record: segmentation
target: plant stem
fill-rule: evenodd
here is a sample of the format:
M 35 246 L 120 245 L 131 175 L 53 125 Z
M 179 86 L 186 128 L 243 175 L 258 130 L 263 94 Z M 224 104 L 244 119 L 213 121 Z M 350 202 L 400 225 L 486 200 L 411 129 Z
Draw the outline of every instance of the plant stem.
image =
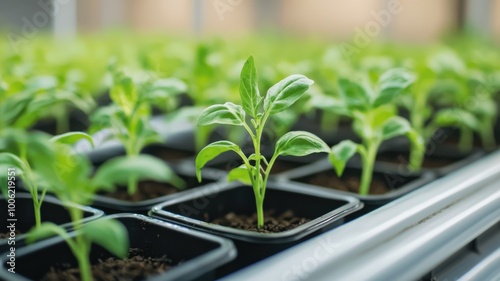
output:
M 493 151 L 496 147 L 496 142 L 494 134 L 493 122 L 492 120 L 488 118 L 487 120 L 484 120 L 480 129 L 480 135 L 483 147 L 485 149 L 488 151 Z
M 93 279 L 92 276 L 89 258 L 88 254 L 90 250 L 90 244 L 86 240 L 84 236 L 78 233 L 74 239 L 74 245 L 73 243 L 72 251 L 75 256 L 77 260 L 80 271 L 80 277 L 82 281 L 90 281 Z M 77 232 L 82 226 L 81 220 L 83 219 L 83 212 L 75 208 L 69 207 L 68 208 L 72 220 L 73 226 Z
M 35 219 L 35 224 L 36 228 L 39 228 L 41 225 L 41 202 L 36 201 L 38 200 L 33 200 L 34 211 Z
M 55 116 L 56 122 L 56 134 L 62 134 L 69 131 L 69 115 L 64 108 L 60 108 L 56 114 Z
M 257 219 L 257 225 L 260 230 L 264 225 L 264 213 L 263 208 L 264 198 L 257 199 L 256 197 L 256 201 Z
M 424 138 L 424 147 L 428 142 L 428 141 L 432 136 L 425 135 L 425 119 L 424 114 L 427 101 L 427 91 L 417 91 L 414 95 L 413 105 L 410 110 L 410 121 L 412 126 L 417 133 L 419 135 Z M 424 159 L 424 154 L 425 150 L 421 151 L 414 146 L 416 145 L 411 145 L 410 150 L 409 169 L 412 171 L 418 171 L 422 166 Z
M 132 195 L 137 191 L 138 185 L 137 179 L 133 177 L 130 177 L 128 182 L 128 186 L 127 190 L 129 195 Z
M 463 152 L 468 152 L 472 150 L 473 144 L 473 132 L 470 128 L 463 126 L 462 126 L 460 135 L 459 144 L 459 149 Z
M 361 181 L 359 189 L 359 195 L 369 195 L 370 186 L 372 179 L 373 170 L 376 157 L 379 145 L 378 141 L 373 140 L 369 142 L 367 142 L 366 148 L 367 146 L 367 151 L 366 155 L 361 154 L 362 160 L 362 172 Z
M 410 153 L 409 166 L 410 171 L 419 171 L 421 168 L 424 160 L 425 154 L 425 149 L 422 150 L 417 148 L 414 144 L 411 144 L 411 149 Z
M 89 260 L 88 257 L 88 251 L 85 251 L 84 246 L 84 247 L 78 247 L 80 248 L 75 255 L 77 260 L 80 271 L 80 279 L 83 281 L 91 281 L 93 280 L 92 273 Z M 86 243 L 86 241 L 80 241 L 78 240 L 83 240 L 83 238 L 78 239 L 81 236 L 77 236 L 77 240 L 77 245 L 80 246 Z

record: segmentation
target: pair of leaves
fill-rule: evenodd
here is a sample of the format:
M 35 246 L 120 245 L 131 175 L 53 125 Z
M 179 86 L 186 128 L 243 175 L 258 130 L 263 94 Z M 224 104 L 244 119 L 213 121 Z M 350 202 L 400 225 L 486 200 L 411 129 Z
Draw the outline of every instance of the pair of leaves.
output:
M 365 111 L 392 103 L 402 92 L 408 86 L 415 81 L 415 76 L 404 69 L 397 68 L 386 71 L 380 76 L 374 91 L 367 85 L 348 79 L 339 79 L 338 84 L 340 96 L 341 96 L 343 103 L 350 110 L 356 110 Z
M 36 241 L 58 235 L 64 238 L 74 253 L 84 250 L 89 253 L 90 249 L 82 249 L 82 247 L 90 247 L 91 243 L 98 244 L 119 258 L 124 258 L 128 255 L 129 247 L 128 231 L 122 223 L 116 220 L 110 219 L 100 219 L 85 224 L 77 231 L 76 235 L 80 235 L 84 237 L 83 241 L 88 242 L 86 245 L 79 245 L 75 244 L 77 240 L 68 235 L 65 229 L 53 223 L 47 222 L 42 223 L 40 227 L 32 229 L 27 235 L 27 242 L 32 243 Z
M 244 65 L 241 73 L 240 90 L 240 95 L 242 102 L 242 106 L 228 102 L 223 105 L 213 105 L 204 110 L 200 115 L 197 122 L 199 126 L 203 126 L 213 124 L 242 125 L 245 121 L 245 113 L 255 118 L 259 115 L 259 111 L 262 100 L 258 88 L 257 75 L 253 57 L 251 55 Z M 276 84 L 269 89 L 263 101 L 264 112 L 268 114 L 275 114 L 285 110 L 297 101 L 307 90 L 313 83 L 313 81 L 302 75 L 295 74 L 287 77 Z
M 139 155 L 131 157 L 126 156 L 118 157 L 109 160 L 99 167 L 92 179 L 92 186 L 96 189 L 105 189 L 109 190 L 118 185 L 126 185 L 130 179 L 140 180 L 145 179 L 161 182 L 166 182 L 171 184 L 178 188 L 185 188 L 185 182 L 174 173 L 172 169 L 167 166 L 164 162 L 152 156 L 146 155 Z
M 414 130 L 406 119 L 398 116 L 393 116 L 387 120 L 379 129 L 379 140 L 370 140 L 363 145 L 357 144 L 350 140 L 345 140 L 334 146 L 330 149 L 329 159 L 332 165 L 339 176 L 342 175 L 347 163 L 356 153 L 360 153 L 362 157 L 367 157 L 368 145 L 378 145 L 382 141 L 391 139 L 398 136 L 406 136 L 412 145 L 412 148 L 423 153 L 425 146 L 423 138 Z
M 282 136 L 277 142 L 273 158 L 280 156 L 305 156 L 314 153 L 329 153 L 329 148 L 327 144 L 316 136 L 308 132 L 298 131 L 292 131 Z M 198 153 L 195 163 L 196 165 L 196 172 L 198 180 L 201 181 L 201 169 L 211 160 L 223 153 L 229 151 L 233 151 L 237 153 L 242 157 L 245 157 L 239 147 L 239 146 L 229 141 L 219 141 L 208 145 Z M 228 176 L 228 181 L 235 180 L 239 180 L 247 184 L 251 184 L 250 174 L 255 174 L 256 171 L 248 171 L 246 164 L 231 170 Z M 250 167 L 250 169 L 254 169 L 254 167 Z

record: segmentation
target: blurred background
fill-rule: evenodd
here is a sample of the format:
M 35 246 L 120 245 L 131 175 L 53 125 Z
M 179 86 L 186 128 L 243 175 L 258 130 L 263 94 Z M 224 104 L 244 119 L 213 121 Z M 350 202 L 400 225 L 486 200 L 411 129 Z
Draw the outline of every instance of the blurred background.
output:
M 217 35 L 226 36 L 253 34 L 263 30 L 291 34 L 324 37 L 339 40 L 351 39 L 364 33 L 379 40 L 388 39 L 407 42 L 424 43 L 432 42 L 446 34 L 463 29 L 470 29 L 496 40 L 500 40 L 500 0 L 369 0 L 346 0 L 342 1 L 316 0 L 303 1 L 299 0 L 144 0 L 140 1 L 124 0 L 26 0 L 22 1 L 0 0 L 0 25 L 2 29 L 15 34 L 25 36 L 40 30 L 52 32 L 57 36 L 73 36 L 79 33 L 92 33 L 112 29 L 124 29 L 145 32 L 163 32 L 171 34 Z

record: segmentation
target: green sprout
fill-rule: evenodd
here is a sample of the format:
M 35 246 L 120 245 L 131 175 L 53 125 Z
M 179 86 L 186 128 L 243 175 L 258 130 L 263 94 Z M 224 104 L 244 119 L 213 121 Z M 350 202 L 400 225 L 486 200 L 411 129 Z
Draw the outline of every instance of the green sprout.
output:
M 197 121 L 198 126 L 205 126 L 213 124 L 223 124 L 243 127 L 251 137 L 254 149 L 254 153 L 247 157 L 238 145 L 227 140 L 219 141 L 209 144 L 199 152 L 196 158 L 196 171 L 199 182 L 201 179 L 201 170 L 205 164 L 222 153 L 228 151 L 233 151 L 241 157 L 244 164 L 231 170 L 228 175 L 228 181 L 238 180 L 245 184 L 252 186 L 255 198 L 258 228 L 262 228 L 264 224 L 264 214 L 263 205 L 266 191 L 266 187 L 271 170 L 278 156 L 304 156 L 312 153 L 329 152 L 329 147 L 320 139 L 311 133 L 300 131 L 294 131 L 286 133 L 277 141 L 273 155 L 269 161 L 262 155 L 261 146 L 262 135 L 264 131 L 266 122 L 270 116 L 284 111 L 297 101 L 309 88 L 313 81 L 302 75 L 295 74 L 287 77 L 270 88 L 264 98 L 258 91 L 257 74 L 253 57 L 249 56 L 242 69 L 240 79 L 240 97 L 243 105 L 238 105 L 230 102 L 210 106 L 201 113 Z

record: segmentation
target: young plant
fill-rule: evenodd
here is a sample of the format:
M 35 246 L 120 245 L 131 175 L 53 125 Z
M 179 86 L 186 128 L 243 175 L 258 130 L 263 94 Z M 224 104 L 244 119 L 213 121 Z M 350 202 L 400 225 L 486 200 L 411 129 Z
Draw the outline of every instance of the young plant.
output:
M 410 141 L 414 149 L 423 155 L 424 149 L 423 139 L 411 126 L 407 120 L 397 115 L 393 102 L 413 80 L 413 75 L 401 69 L 392 69 L 381 75 L 374 89 L 366 85 L 347 79 L 339 79 L 339 85 L 341 100 L 339 104 L 324 108 L 349 116 L 353 121 L 353 129 L 362 141 L 361 145 L 349 140 L 345 140 L 332 147 L 329 156 L 331 162 L 338 175 L 342 175 L 347 161 L 356 153 L 360 154 L 363 167 L 359 189 L 359 195 L 368 195 L 377 153 L 382 142 L 398 136 L 406 136 Z M 410 167 L 414 169 L 416 164 L 410 158 Z
M 463 151 L 471 151 L 473 143 L 473 133 L 476 132 L 480 137 L 486 149 L 491 149 L 495 147 L 495 141 L 493 137 L 493 129 L 497 114 L 497 110 L 491 93 L 486 86 L 480 76 L 469 80 L 469 75 L 465 66 L 458 56 L 452 53 L 440 53 L 430 57 L 429 61 L 416 66 L 418 78 L 414 84 L 410 87 L 409 94 L 403 97 L 403 106 L 408 109 L 412 126 L 417 133 L 423 137 L 426 144 L 430 141 L 439 128 L 450 127 L 456 127 L 460 129 L 459 148 Z M 412 149 L 410 157 L 415 163 L 420 168 L 425 156 Z M 435 110 L 436 105 L 442 109 Z
M 36 76 L 29 79 L 20 86 L 18 81 L 16 84 L 11 84 L 7 81 L 0 81 L 0 94 L 0 113 L 2 117 L 0 121 L 0 130 L 10 127 L 26 129 L 34 125 L 36 121 L 50 114 L 55 114 L 60 131 L 67 131 L 67 125 L 68 115 L 67 110 L 70 106 L 75 107 L 85 112 L 90 112 L 94 105 L 93 100 L 87 97 L 82 97 L 72 91 L 60 88 L 56 79 L 50 76 Z
M 46 182 L 51 192 L 66 205 L 76 233 L 72 236 L 64 229 L 52 223 L 46 222 L 42 223 L 40 227 L 33 229 L 28 235 L 28 243 L 55 235 L 61 236 L 66 242 L 77 260 L 80 270 L 80 278 L 85 281 L 92 280 L 89 257 L 91 244 L 95 243 L 103 247 L 115 255 L 122 258 L 128 254 L 128 236 L 125 227 L 117 221 L 107 220 L 99 220 L 84 224 L 82 220 L 84 215 L 83 210 L 71 207 L 74 204 L 87 205 L 91 203 L 95 194 L 99 191 L 111 191 L 114 187 L 128 182 L 131 178 L 139 180 L 146 179 L 161 181 L 168 181 L 176 177 L 160 160 L 151 156 L 141 155 L 132 158 L 124 156 L 115 158 L 105 163 L 94 172 L 92 166 L 87 158 L 73 153 L 67 144 L 72 142 L 72 138 L 64 137 L 57 140 L 46 155 L 44 164 L 34 167 Z
M 38 227 L 41 225 L 41 208 L 47 189 L 40 183 L 40 179 L 36 173 L 32 170 L 32 163 L 42 163 L 47 150 L 50 145 L 49 140 L 49 136 L 43 133 L 34 132 L 33 134 L 22 130 L 8 129 L 0 133 L 0 169 L 2 172 L 1 178 L 7 182 L 5 177 L 8 170 L 14 168 L 28 190 L 32 198 L 33 202 L 35 222 L 35 226 Z M 2 185 L 2 194 L 7 195 L 7 185 Z
M 230 102 L 223 104 L 213 105 L 205 109 L 200 115 L 197 122 L 198 126 L 205 126 L 213 124 L 223 124 L 243 127 L 249 134 L 253 143 L 254 153 L 249 156 L 245 155 L 240 147 L 236 144 L 227 140 L 219 141 L 209 144 L 199 152 L 196 158 L 196 171 L 199 182 L 201 179 L 201 170 L 206 163 L 225 151 L 233 151 L 241 157 L 244 164 L 230 171 L 228 175 L 228 181 L 237 180 L 252 186 L 255 198 L 258 228 L 262 228 L 264 224 L 264 213 L 263 206 L 269 174 L 278 156 L 304 156 L 313 153 L 328 152 L 329 148 L 324 142 L 311 133 L 299 131 L 288 132 L 277 141 L 273 155 L 269 161 L 262 155 L 261 142 L 266 123 L 269 117 L 286 110 L 300 98 L 314 82 L 303 75 L 296 74 L 287 77 L 270 88 L 264 98 L 261 96 L 258 89 L 257 74 L 253 57 L 249 56 L 241 71 L 239 91 L 242 105 L 238 105 Z
M 152 104 L 160 100 L 166 100 L 182 92 L 178 87 L 180 85 L 175 81 L 165 79 L 161 79 L 153 82 L 149 81 L 135 83 L 132 78 L 112 66 L 111 70 L 113 77 L 113 84 L 110 93 L 113 104 L 102 108 L 95 112 L 92 118 L 93 124 L 98 124 L 95 129 L 110 128 L 111 136 L 120 141 L 125 148 L 126 154 L 129 158 L 133 158 L 139 155 L 141 150 L 146 146 L 150 144 L 163 141 L 160 136 L 150 125 L 151 111 Z M 134 194 L 137 190 L 137 179 L 131 177 L 128 186 L 128 194 Z M 183 186 L 183 181 L 177 178 L 171 183 L 179 188 Z

